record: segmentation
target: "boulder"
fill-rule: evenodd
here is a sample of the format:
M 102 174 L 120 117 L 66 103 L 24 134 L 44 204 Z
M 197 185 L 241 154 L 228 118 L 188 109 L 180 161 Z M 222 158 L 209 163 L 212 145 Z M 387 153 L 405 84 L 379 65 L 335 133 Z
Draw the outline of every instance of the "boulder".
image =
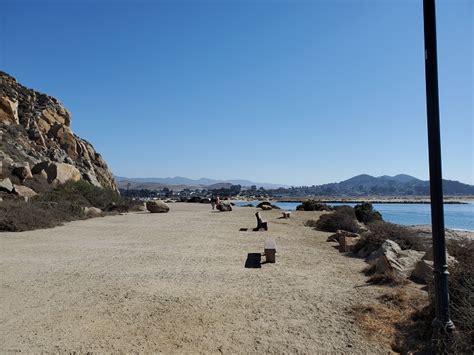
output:
M 395 242 L 391 240 L 386 240 L 379 249 L 376 250 L 370 254 L 366 260 L 366 262 L 370 264 L 370 265 L 374 265 L 376 264 L 378 259 L 383 256 L 386 255 L 392 256 L 393 255 L 398 255 L 399 252 L 401 252 L 401 247 Z
M 5 179 L 0 180 L 0 191 L 11 193 L 14 191 L 14 187 L 10 179 L 9 178 L 5 178 Z
M 13 185 L 14 187 L 14 193 L 20 197 L 31 198 L 37 195 L 37 193 L 32 189 L 28 187 L 20 185 Z
M 46 170 L 50 163 L 49 161 L 42 161 L 42 162 L 35 164 L 31 170 L 32 174 L 37 175 L 35 174 L 40 174 L 44 171 Z
M 12 170 L 12 174 L 16 176 L 22 181 L 28 178 L 32 178 L 32 173 L 31 171 L 28 163 L 23 163 L 25 164 L 20 164 L 14 165 Z
M 262 205 L 260 208 L 263 210 L 272 210 L 272 206 L 270 205 Z
M 422 259 L 428 261 L 434 261 L 433 254 L 433 246 L 432 246 L 430 247 L 429 247 Z M 457 262 L 455 258 L 451 256 L 447 253 L 446 256 L 448 264 L 452 264 Z
M 62 184 L 70 180 L 75 181 L 79 181 L 81 178 L 81 174 L 79 170 L 75 167 L 69 164 L 63 163 L 51 162 L 45 170 L 47 174 L 49 183 L 58 183 Z
M 266 201 L 264 201 L 260 203 L 255 207 L 260 208 L 264 209 L 263 208 L 263 206 L 269 206 L 271 210 L 271 208 L 272 206 L 270 202 Z
M 146 203 L 146 207 L 149 212 L 154 213 L 165 213 L 169 212 L 169 206 L 164 202 L 160 200 L 154 200 L 152 201 L 147 201 Z
M 98 208 L 94 207 L 85 207 L 84 210 L 85 215 L 89 217 L 94 217 L 103 216 L 103 211 Z
M 379 249 L 375 251 L 368 257 L 367 262 L 372 265 L 375 265 L 376 273 L 383 274 L 393 270 L 398 276 L 406 278 L 410 277 L 417 263 L 422 257 L 424 253 L 413 250 L 402 250 L 398 244 L 390 240 L 386 240 Z
M 420 282 L 426 284 L 429 279 L 433 277 L 433 261 L 426 260 L 422 259 L 417 262 L 411 276 L 415 281 Z
M 19 124 L 18 107 L 18 101 L 16 101 L 4 96 L 5 97 L 0 97 L 0 121 L 7 123 L 12 123 L 17 125 Z
M 217 205 L 216 208 L 220 211 L 224 212 L 225 211 L 232 211 L 232 206 L 230 204 L 226 203 L 221 203 Z
M 359 234 L 346 231 L 342 230 L 337 230 L 336 233 L 328 237 L 326 241 L 329 242 L 336 242 L 340 243 L 340 238 L 344 236 L 344 237 L 351 238 L 357 238 L 361 236 Z
M 354 237 L 353 236 L 341 235 L 339 238 L 339 251 L 342 252 L 352 252 L 354 248 L 354 247 L 361 238 L 360 236 Z

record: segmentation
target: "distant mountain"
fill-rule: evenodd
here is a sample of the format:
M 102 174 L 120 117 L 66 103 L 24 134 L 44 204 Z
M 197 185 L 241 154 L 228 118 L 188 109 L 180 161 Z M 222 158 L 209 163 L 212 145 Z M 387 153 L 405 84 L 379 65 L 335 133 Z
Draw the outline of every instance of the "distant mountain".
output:
M 171 188 L 174 190 L 181 190 L 185 188 L 194 189 L 210 189 L 227 188 L 231 185 L 241 185 L 244 189 L 254 185 L 258 188 L 262 187 L 268 190 L 272 189 L 275 195 L 288 196 L 351 196 L 351 197 L 372 195 L 385 196 L 427 196 L 430 194 L 429 185 L 429 181 L 425 181 L 409 175 L 403 174 L 392 176 L 387 175 L 376 177 L 365 174 L 361 174 L 340 182 L 321 185 L 306 186 L 289 188 L 288 186 L 266 183 L 258 183 L 246 180 L 218 180 L 206 178 L 195 179 L 191 179 L 183 177 L 163 178 L 128 178 L 116 176 L 115 178 L 120 188 L 126 188 L 129 182 L 132 189 L 161 189 L 165 187 Z M 460 196 L 465 195 L 474 195 L 474 186 L 451 180 L 443 180 L 444 195 Z
M 247 180 L 238 179 L 226 180 L 220 180 L 207 178 L 193 179 L 178 176 L 174 177 L 160 178 L 130 178 L 118 176 L 114 177 L 120 187 L 126 187 L 126 184 L 130 182 L 136 189 L 138 185 L 142 186 L 147 185 L 149 189 L 154 183 L 159 188 L 174 186 L 179 186 L 181 187 L 186 186 L 195 188 L 212 186 L 214 188 L 219 188 L 211 185 L 221 184 L 232 185 L 240 185 L 243 187 L 249 187 L 254 185 L 258 188 L 262 187 L 266 189 L 271 189 L 288 186 L 282 184 L 262 183 L 254 182 Z
M 376 177 L 366 174 L 362 174 L 340 182 L 308 187 L 304 193 L 325 196 L 356 196 L 379 195 L 395 196 L 400 195 L 411 195 L 426 196 L 430 194 L 429 185 L 429 181 L 424 181 L 409 175 L 401 174 L 394 176 L 387 176 L 387 175 Z M 474 195 L 474 186 L 451 180 L 443 180 L 443 189 L 445 195 Z

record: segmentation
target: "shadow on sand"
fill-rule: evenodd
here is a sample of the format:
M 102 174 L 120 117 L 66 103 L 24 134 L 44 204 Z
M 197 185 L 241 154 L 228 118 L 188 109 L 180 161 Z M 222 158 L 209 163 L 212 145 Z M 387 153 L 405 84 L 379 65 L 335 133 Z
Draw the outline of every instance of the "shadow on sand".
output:
M 266 264 L 266 261 L 262 262 L 261 260 L 262 254 L 260 253 L 248 253 L 247 258 L 245 264 L 245 268 L 261 268 L 262 263 L 263 264 Z

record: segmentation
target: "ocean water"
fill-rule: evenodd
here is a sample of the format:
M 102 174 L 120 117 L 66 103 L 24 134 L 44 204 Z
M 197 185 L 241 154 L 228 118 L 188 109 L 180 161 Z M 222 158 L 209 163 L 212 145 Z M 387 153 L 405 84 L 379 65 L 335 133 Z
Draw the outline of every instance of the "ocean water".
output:
M 374 208 L 381 213 L 385 221 L 405 225 L 412 225 L 431 224 L 431 209 L 430 204 L 388 204 L 380 203 L 378 204 L 373 204 Z M 445 224 L 446 228 L 474 231 L 474 201 L 467 204 L 444 204 L 444 210 Z M 285 210 L 295 210 L 299 203 L 289 202 L 276 202 L 272 203 Z M 250 203 L 256 205 L 260 202 L 236 201 L 236 205 L 241 206 Z M 335 203 L 329 205 L 342 205 L 342 203 Z M 353 206 L 356 204 L 348 204 L 347 205 Z

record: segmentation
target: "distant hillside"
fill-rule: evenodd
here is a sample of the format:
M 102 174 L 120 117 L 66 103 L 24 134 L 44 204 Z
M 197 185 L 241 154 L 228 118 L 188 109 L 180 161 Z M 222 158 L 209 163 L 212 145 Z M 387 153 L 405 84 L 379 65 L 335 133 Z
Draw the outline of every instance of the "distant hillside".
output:
M 131 187 L 138 188 L 135 186 L 148 186 L 149 189 L 156 188 L 171 187 L 175 187 L 179 186 L 180 188 L 184 186 L 189 188 L 193 187 L 194 188 L 204 187 L 208 188 L 209 186 L 218 184 L 239 185 L 243 187 L 249 187 L 254 185 L 258 188 L 262 187 L 266 189 L 271 189 L 288 186 L 282 184 L 262 183 L 254 182 L 247 180 L 238 179 L 226 180 L 219 180 L 207 178 L 193 179 L 183 177 L 153 178 L 130 178 L 118 176 L 114 176 L 120 188 L 126 188 L 127 183 L 132 183 Z M 212 188 L 220 188 L 215 186 Z
M 430 194 L 429 187 L 429 181 L 424 181 L 409 175 L 383 176 L 378 177 L 362 174 L 341 182 L 308 187 L 306 193 L 311 194 L 325 196 L 356 196 L 379 195 L 395 196 L 400 195 L 410 195 L 425 196 Z M 444 195 L 474 195 L 474 186 L 451 180 L 443 180 Z
M 269 190 L 273 195 L 284 196 L 297 196 L 301 197 L 310 196 L 349 196 L 353 197 L 373 195 L 386 196 L 426 196 L 430 194 L 428 181 L 421 180 L 410 175 L 402 174 L 391 176 L 386 175 L 377 177 L 365 174 L 361 174 L 340 182 L 321 185 L 295 187 L 266 183 L 256 183 L 251 181 L 234 179 L 223 181 L 206 178 L 196 179 L 191 179 L 183 177 L 165 178 L 127 178 L 115 176 L 119 188 L 126 189 L 129 182 L 132 189 L 160 189 L 167 187 L 177 191 L 187 188 L 192 189 L 206 189 L 210 190 L 224 187 L 227 188 L 231 185 L 240 185 L 245 189 L 253 185 Z M 443 180 L 444 194 L 454 196 L 474 196 L 474 186 L 451 180 Z

